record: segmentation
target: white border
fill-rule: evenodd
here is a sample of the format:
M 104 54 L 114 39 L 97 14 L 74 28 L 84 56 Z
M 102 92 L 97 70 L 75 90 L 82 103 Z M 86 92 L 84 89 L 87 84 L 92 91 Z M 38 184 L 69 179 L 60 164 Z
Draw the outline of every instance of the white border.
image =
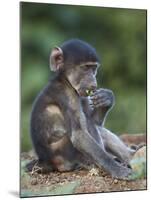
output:
M 12 199 L 16 198 L 19 188 L 19 0 L 6 0 L 1 2 L 0 9 L 0 63 L 0 90 L 1 94 L 0 99 L 0 138 L 1 136 L 0 145 L 0 182 L 1 180 L 0 189 L 0 199 Z M 132 0 L 120 1 L 122 0 L 68 0 L 64 1 L 58 0 L 50 1 L 38 0 L 34 0 L 31 2 L 42 2 L 67 4 L 80 5 L 89 5 L 109 7 L 120 7 L 131 8 L 148 9 L 148 36 L 151 36 L 151 19 L 150 21 L 151 13 L 151 9 L 150 5 L 149 0 L 138 1 Z M 80 195 L 76 195 L 57 197 L 46 197 L 40 199 L 73 199 L 73 200 L 78 198 L 81 199 L 91 198 L 100 199 L 100 198 L 109 200 L 120 199 L 135 199 L 140 200 L 149 198 L 150 191 L 151 181 L 150 171 L 148 171 L 148 191 L 128 192 L 104 193 L 98 194 Z M 148 104 L 148 142 L 151 141 L 149 135 L 151 130 L 150 115 L 151 105 Z M 148 88 L 150 85 L 150 80 L 149 73 L 151 76 L 151 70 L 149 65 L 151 60 L 148 52 Z M 151 93 L 148 89 L 148 103 L 151 99 Z M 148 37 L 148 48 L 151 48 L 151 41 Z M 151 148 L 148 146 L 148 155 Z M 151 166 L 149 159 L 148 166 Z M 33 199 L 32 197 L 27 199 Z

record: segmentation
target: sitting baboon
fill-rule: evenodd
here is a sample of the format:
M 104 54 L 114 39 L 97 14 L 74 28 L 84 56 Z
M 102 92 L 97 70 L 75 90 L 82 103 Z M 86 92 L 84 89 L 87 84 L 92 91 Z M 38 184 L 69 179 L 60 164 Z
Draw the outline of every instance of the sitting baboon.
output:
M 102 167 L 110 173 L 113 177 L 124 178 L 128 176 L 131 172 L 131 168 L 129 165 L 129 161 L 135 150 L 129 148 L 114 134 L 105 128 L 104 127 L 105 119 L 109 111 L 114 106 L 114 93 L 110 90 L 101 88 L 97 88 L 96 74 L 100 64 L 99 59 L 94 48 L 85 42 L 77 39 L 73 39 L 66 42 L 60 47 L 55 47 L 52 51 L 50 57 L 50 69 L 55 72 L 55 74 L 35 100 L 32 111 L 30 128 L 32 140 L 38 159 L 38 163 L 43 169 L 50 170 L 67 171 L 75 169 L 81 165 L 85 160 L 89 159 L 99 167 Z M 31 168 L 32 164 L 29 164 L 27 168 Z

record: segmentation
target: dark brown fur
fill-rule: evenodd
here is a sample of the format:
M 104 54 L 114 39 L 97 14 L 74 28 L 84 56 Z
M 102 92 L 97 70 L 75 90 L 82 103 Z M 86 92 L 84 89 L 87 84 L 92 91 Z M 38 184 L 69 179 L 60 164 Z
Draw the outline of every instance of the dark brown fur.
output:
M 100 167 L 102 166 L 115 177 L 122 178 L 127 176 L 132 172 L 128 165 L 130 157 L 135 152 L 129 148 L 115 135 L 103 127 L 107 115 L 114 103 L 114 96 L 112 90 L 102 89 L 103 88 L 97 89 L 97 85 L 96 76 L 99 60 L 94 48 L 82 41 L 74 39 L 66 42 L 60 47 L 62 48 L 57 47 L 53 50 L 50 57 L 51 69 L 56 72 L 55 76 L 48 83 L 36 99 L 33 108 L 31 116 L 31 136 L 34 148 L 37 154 L 39 166 L 51 166 L 51 170 L 66 171 L 72 170 L 80 166 L 83 160 L 87 158 Z M 86 89 L 93 90 L 94 94 L 90 97 L 86 96 Z

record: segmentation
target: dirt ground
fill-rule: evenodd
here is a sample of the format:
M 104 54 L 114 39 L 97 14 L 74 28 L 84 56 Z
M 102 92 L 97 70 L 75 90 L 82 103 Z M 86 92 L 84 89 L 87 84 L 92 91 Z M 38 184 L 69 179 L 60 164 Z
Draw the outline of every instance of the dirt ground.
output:
M 31 155 L 31 152 L 26 153 L 22 153 L 21 156 L 21 197 L 36 196 L 54 195 L 71 194 L 88 193 L 105 192 L 118 191 L 141 190 L 145 190 L 147 186 L 147 182 L 145 177 L 138 178 L 134 180 L 120 180 L 114 179 L 106 172 L 102 169 L 99 169 L 93 165 L 86 169 L 82 169 L 71 172 L 52 172 L 47 174 L 43 174 L 37 173 L 35 169 L 30 173 L 25 172 L 24 168 L 26 163 L 33 159 L 33 155 Z

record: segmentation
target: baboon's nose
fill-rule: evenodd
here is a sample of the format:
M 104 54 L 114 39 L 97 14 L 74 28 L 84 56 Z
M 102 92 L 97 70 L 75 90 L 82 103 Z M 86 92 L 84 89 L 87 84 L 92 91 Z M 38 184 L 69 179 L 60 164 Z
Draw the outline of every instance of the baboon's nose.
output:
M 95 91 L 97 89 L 97 85 L 95 83 L 90 86 L 90 90 Z

